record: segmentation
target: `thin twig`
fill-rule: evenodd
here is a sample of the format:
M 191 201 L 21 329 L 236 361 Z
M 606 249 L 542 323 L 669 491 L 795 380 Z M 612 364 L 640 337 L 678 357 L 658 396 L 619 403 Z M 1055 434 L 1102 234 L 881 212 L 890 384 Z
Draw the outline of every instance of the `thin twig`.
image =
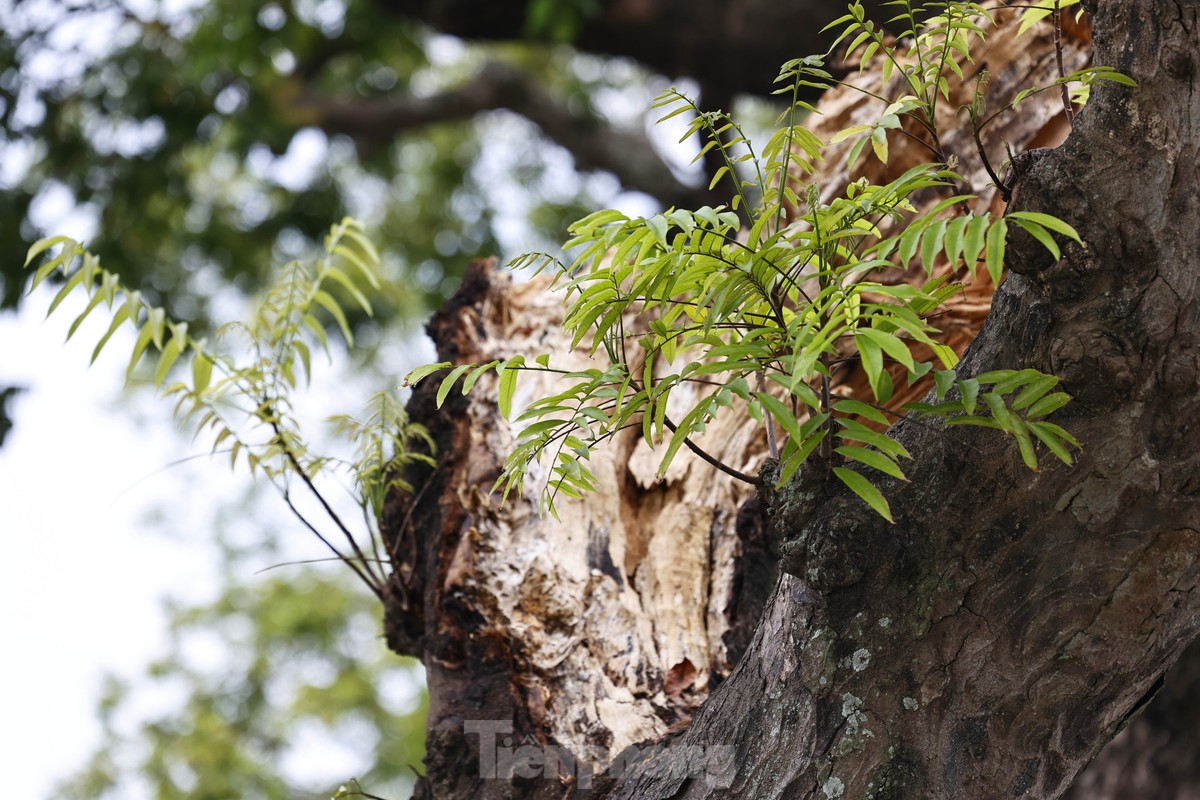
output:
M 712 466 L 736 479 L 755 486 L 763 486 L 763 479 L 746 474 L 727 465 L 705 451 L 697 445 L 689 438 L 685 437 L 683 442 L 693 453 Z M 677 426 L 668 418 L 664 417 L 664 425 L 673 433 L 677 430 Z
M 277 569 L 290 566 L 298 566 L 339 561 L 344 561 L 344 558 L 331 557 L 326 558 L 320 558 L 302 559 L 272 564 L 257 570 L 252 574 L 259 575 Z
M 768 450 L 770 458 L 777 459 L 779 454 L 778 446 L 776 436 L 774 419 L 769 415 L 765 415 L 766 432 L 768 443 Z M 760 369 L 757 374 L 758 391 L 762 392 L 764 388 L 764 372 Z
M 975 125 L 973 119 L 972 124 L 972 132 L 974 141 L 976 145 L 978 154 L 985 169 L 989 177 L 997 188 L 1006 204 L 1011 201 L 1011 187 L 1005 184 L 1001 178 L 997 175 L 987 155 L 980 136 L 980 128 Z
M 361 549 L 350 531 L 307 474 L 293 451 L 287 444 L 277 421 L 273 420 L 270 423 L 282 451 L 302 481 L 317 500 L 330 518 L 347 539 L 356 557 L 373 579 L 369 584 L 374 592 L 382 598 L 383 579 L 376 575 L 369 567 L 370 560 Z M 316 530 L 303 519 L 310 529 Z
M 391 562 L 393 573 L 397 572 L 399 565 L 397 559 L 400 547 L 404 538 L 410 529 L 414 512 L 427 490 L 433 482 L 437 472 L 435 467 L 426 479 L 421 487 L 413 496 L 398 529 L 395 542 L 389 551 L 389 558 Z M 407 590 L 410 581 L 401 576 L 401 582 Z
M 286 490 L 281 493 L 284 500 L 295 517 L 317 537 L 337 558 L 350 567 L 382 602 L 383 594 L 380 588 L 363 570 L 355 560 L 344 555 L 299 511 L 291 500 L 289 494 Z
M 373 524 L 368 511 L 368 502 L 364 501 L 360 507 L 363 518 L 364 526 L 368 533 L 372 552 L 375 563 L 380 564 L 385 563 L 380 553 L 379 546 L 379 540 L 382 536 L 382 532 L 377 538 L 375 531 L 377 523 Z
M 1061 21 L 1060 0 L 1054 0 L 1053 22 L 1054 34 L 1054 41 L 1057 65 L 1060 80 L 1065 79 L 1066 75 L 1064 66 Z M 1070 97 L 1069 91 L 1064 81 L 1060 86 L 1064 109 L 1069 123 L 1073 128 L 1074 112 Z
M 833 454 L 832 439 L 834 432 L 834 418 L 831 407 L 831 381 L 829 364 L 827 355 L 822 355 L 819 360 L 825 370 L 820 377 L 821 385 L 821 412 L 829 414 L 829 418 L 825 424 L 828 434 L 819 444 L 819 453 L 821 458 L 827 465 L 831 462 Z

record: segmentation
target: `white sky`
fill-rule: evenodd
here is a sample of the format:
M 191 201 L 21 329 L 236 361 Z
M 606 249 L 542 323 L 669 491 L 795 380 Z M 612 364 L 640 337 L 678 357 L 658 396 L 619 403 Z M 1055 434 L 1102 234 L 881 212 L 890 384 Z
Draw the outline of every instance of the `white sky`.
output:
M 11 405 L 16 424 L 0 455 L 0 532 L 6 551 L 0 562 L 0 635 L 7 655 L 0 663 L 0 753 L 8 797 L 49 798 L 54 785 L 73 774 L 101 741 L 94 713 L 105 673 L 115 673 L 136 683 L 149 661 L 164 654 L 167 642 L 162 600 L 168 596 L 191 604 L 213 600 L 218 586 L 213 529 L 216 510 L 243 500 L 247 471 L 230 472 L 226 458 L 200 459 L 162 469 L 184 456 L 205 451 L 205 445 L 180 434 L 170 415 L 171 405 L 147 390 L 122 392 L 124 360 L 132 345 L 132 328 L 115 335 L 93 368 L 87 369 L 92 347 L 106 329 L 107 318 L 99 309 L 64 347 L 65 333 L 74 315 L 67 307 L 42 320 L 53 293 L 40 288 L 17 313 L 0 316 L 0 353 L 4 353 L 2 381 L 30 386 Z M 367 397 L 350 376 L 335 376 L 324 358 L 314 358 L 316 393 L 305 416 L 316 420 L 336 411 L 359 412 L 346 397 Z M 282 559 L 325 557 L 315 540 L 293 524 L 274 496 L 264 492 L 265 515 L 290 533 Z M 303 759 L 299 779 L 335 776 L 356 768 L 352 754 L 332 752 L 326 740 L 319 757 Z M 433 359 L 429 343 L 399 342 L 383 359 L 400 371 Z M 134 707 L 148 715 L 173 706 L 172 697 L 135 697 Z M 188 652 L 189 659 L 211 664 L 220 660 L 220 642 L 214 641 L 210 652 Z M 168 511 L 165 522 L 153 514 Z
M 169 595 L 200 602 L 216 587 L 215 559 L 198 502 L 219 502 L 224 474 L 199 461 L 145 480 L 146 474 L 180 456 L 172 423 L 151 406 L 141 419 L 114 406 L 124 373 L 110 361 L 85 370 L 91 346 L 104 331 L 101 314 L 64 347 L 68 315 L 41 322 L 50 294 L 42 291 L 24 304 L 21 314 L 0 316 L 0 353 L 4 354 L 4 380 L 31 387 L 11 404 L 17 423 L 0 454 L 0 525 L 6 553 L 0 563 L 0 630 L 9 656 L 0 661 L 0 738 L 0 752 L 13 759 L 5 770 L 13 797 L 48 797 L 53 784 L 71 774 L 100 741 L 94 713 L 102 676 L 110 671 L 133 677 L 166 646 L 161 598 Z M 149 533 L 143 517 L 167 497 L 180 502 L 179 523 L 171 538 Z M 202 481 L 210 501 L 185 488 Z

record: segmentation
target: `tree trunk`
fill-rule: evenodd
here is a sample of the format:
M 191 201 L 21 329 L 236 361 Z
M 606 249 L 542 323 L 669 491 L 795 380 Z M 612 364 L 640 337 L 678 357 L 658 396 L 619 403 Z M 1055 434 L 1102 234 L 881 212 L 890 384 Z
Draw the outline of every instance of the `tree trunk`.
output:
M 1162 687 L 1152 701 L 1101 753 L 1080 776 L 1065 797 L 1071 800 L 1187 800 L 1200 797 L 1200 652 L 1200 642 L 1194 642 L 1164 677 Z
M 653 482 L 654 461 L 636 438 L 616 441 L 593 466 L 604 488 L 587 502 L 561 504 L 562 521 L 536 516 L 527 497 L 502 506 L 489 491 L 512 435 L 480 389 L 434 412 L 432 384 L 415 392 L 410 411 L 437 433 L 441 463 L 413 498 L 392 497 L 390 529 L 396 566 L 386 615 L 389 644 L 426 660 L 431 700 L 426 793 L 438 797 L 1054 798 L 1153 695 L 1164 672 L 1200 630 L 1198 562 L 1200 315 L 1196 313 L 1198 202 L 1197 4 L 1162 0 L 1098 0 L 1094 5 L 1096 60 L 1136 78 L 1138 89 L 1100 86 L 1063 145 L 1022 157 L 1013 208 L 1053 213 L 1077 228 L 1087 247 L 1068 246 L 1057 264 L 1031 242 L 1010 234 L 1009 276 L 995 295 L 992 313 L 959 368 L 962 373 L 1030 366 L 1060 375 L 1075 399 L 1057 419 L 1086 445 L 1074 469 L 1048 463 L 1031 474 L 1005 436 L 903 421 L 891 431 L 912 453 L 907 483 L 883 483 L 897 523 L 886 524 L 846 492 L 797 481 L 756 498 L 695 459 L 678 460 L 663 483 Z M 430 327 L 444 358 L 463 362 L 548 350 L 571 358 L 555 325 L 562 299 L 479 266 Z M 707 432 L 704 448 L 743 471 L 759 468 L 764 448 L 750 427 L 730 421 Z M 1043 120 L 1017 140 L 1035 144 L 1053 120 Z M 520 386 L 526 403 L 544 389 L 531 379 Z M 775 554 L 788 574 L 776 579 Z

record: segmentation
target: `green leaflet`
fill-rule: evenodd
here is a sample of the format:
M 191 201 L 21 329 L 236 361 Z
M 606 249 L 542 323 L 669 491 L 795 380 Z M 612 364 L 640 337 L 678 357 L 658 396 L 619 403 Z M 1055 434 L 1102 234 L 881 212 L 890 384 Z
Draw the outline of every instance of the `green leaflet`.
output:
M 415 386 L 426 377 L 436 372 L 446 368 L 452 366 L 452 362 L 446 361 L 421 366 L 409 372 L 405 377 L 402 386 L 409 387 Z
M 888 502 L 881 493 L 867 478 L 852 470 L 841 467 L 835 467 L 832 472 L 859 497 L 880 515 L 889 522 L 894 522 Z
M 435 403 L 438 408 L 442 406 L 449 393 L 462 375 L 475 366 L 471 364 L 464 364 L 456 367 L 443 379 L 436 394 Z
M 515 355 L 497 367 L 500 374 L 498 403 L 501 416 L 507 420 L 511 418 L 512 401 L 516 390 L 518 373 L 519 368 L 523 367 L 525 362 L 524 355 Z

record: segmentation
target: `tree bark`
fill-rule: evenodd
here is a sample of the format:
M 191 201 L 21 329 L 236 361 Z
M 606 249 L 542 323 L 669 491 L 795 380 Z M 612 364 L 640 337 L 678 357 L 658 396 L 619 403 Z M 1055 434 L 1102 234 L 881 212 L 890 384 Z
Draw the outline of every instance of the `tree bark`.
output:
M 959 367 L 964 374 L 1030 366 L 1060 375 L 1075 399 L 1057 419 L 1085 443 L 1075 468 L 1048 463 L 1030 474 L 1006 437 L 903 421 L 891 431 L 913 454 L 908 483 L 884 482 L 897 524 L 886 524 L 846 492 L 804 478 L 754 498 L 695 459 L 679 461 L 663 484 L 651 481 L 654 463 L 633 439 L 619 441 L 593 466 L 603 486 L 599 498 L 562 505 L 563 521 L 536 517 L 526 497 L 500 507 L 488 491 L 512 434 L 479 390 L 434 412 L 431 385 L 416 391 L 410 411 L 437 432 L 441 463 L 412 501 L 394 496 L 389 517 L 396 569 L 390 587 L 386 626 L 391 647 L 425 658 L 431 700 L 426 792 L 437 797 L 667 797 L 932 798 L 1061 797 L 1086 763 L 1150 701 L 1166 668 L 1200 632 L 1198 544 L 1200 324 L 1196 300 L 1200 110 L 1196 96 L 1197 4 L 1161 0 L 1093 2 L 1096 59 L 1137 79 L 1138 88 L 1099 86 L 1064 144 L 1020 158 L 1013 208 L 1053 213 L 1077 228 L 1087 246 L 1068 246 L 1058 263 L 1018 234 L 1010 234 L 1010 275 L 996 293 L 991 315 Z M 430 327 L 444 358 L 466 361 L 564 348 L 553 324 L 562 302 L 535 283 L 518 286 L 482 266 Z M 742 471 L 758 468 L 765 448 L 749 427 L 711 428 L 702 446 Z M 777 579 L 771 561 L 778 552 L 786 575 Z M 525 403 L 543 387 L 523 382 Z
M 1065 797 L 1072 800 L 1184 800 L 1200 796 L 1200 709 L 1200 643 L 1194 642 L 1164 677 L 1160 690 L 1151 702 L 1101 753 L 1080 776 Z

